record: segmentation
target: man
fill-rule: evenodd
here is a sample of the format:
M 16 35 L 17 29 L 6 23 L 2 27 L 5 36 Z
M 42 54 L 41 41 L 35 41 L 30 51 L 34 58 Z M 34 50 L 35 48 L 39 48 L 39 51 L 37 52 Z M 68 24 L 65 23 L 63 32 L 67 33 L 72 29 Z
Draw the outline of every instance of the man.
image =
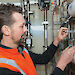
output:
M 19 53 L 18 45 L 20 41 L 21 36 L 27 31 L 25 24 L 25 21 L 22 15 L 22 11 L 21 13 L 22 9 L 20 7 L 9 4 L 1 4 L 0 7 L 0 33 L 2 37 L 1 39 L 0 46 L 0 75 L 22 75 L 20 74 L 27 75 L 36 75 L 36 71 L 34 65 L 35 64 L 46 64 L 51 60 L 55 53 L 58 47 L 59 42 L 64 39 L 67 35 L 68 34 L 63 32 L 68 30 L 66 29 L 68 28 L 64 28 L 62 27 L 58 33 L 58 34 L 54 41 L 43 54 L 37 54 L 33 53 L 30 51 L 26 52 L 28 51 L 24 50 L 23 51 Z

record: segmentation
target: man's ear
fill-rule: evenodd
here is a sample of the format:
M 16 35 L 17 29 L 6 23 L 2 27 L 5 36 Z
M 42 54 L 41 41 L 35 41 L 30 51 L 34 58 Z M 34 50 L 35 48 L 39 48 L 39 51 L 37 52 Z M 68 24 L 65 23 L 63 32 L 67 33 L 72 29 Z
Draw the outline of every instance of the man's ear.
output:
M 10 30 L 9 26 L 5 25 L 2 27 L 2 33 L 5 35 L 9 36 L 10 34 Z

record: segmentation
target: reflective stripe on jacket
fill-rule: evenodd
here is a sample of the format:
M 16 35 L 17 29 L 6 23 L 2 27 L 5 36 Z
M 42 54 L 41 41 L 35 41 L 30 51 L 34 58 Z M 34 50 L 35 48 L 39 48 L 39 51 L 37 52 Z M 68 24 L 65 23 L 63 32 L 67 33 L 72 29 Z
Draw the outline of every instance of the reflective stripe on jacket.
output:
M 20 68 L 16 63 L 15 61 L 11 59 L 1 58 L 0 59 L 0 63 L 4 63 L 15 67 L 20 70 L 20 72 L 24 75 L 26 75 L 24 71 L 21 69 Z

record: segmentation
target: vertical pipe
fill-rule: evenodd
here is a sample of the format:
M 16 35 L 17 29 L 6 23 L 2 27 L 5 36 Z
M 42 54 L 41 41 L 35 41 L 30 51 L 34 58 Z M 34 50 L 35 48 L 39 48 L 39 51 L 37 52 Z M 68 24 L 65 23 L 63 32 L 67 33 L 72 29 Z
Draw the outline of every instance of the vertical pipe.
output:
M 48 24 L 44 24 L 44 50 L 47 50 L 48 44 Z M 44 21 L 47 22 L 47 4 L 46 7 L 44 9 Z M 45 66 L 45 75 L 47 75 L 47 63 Z

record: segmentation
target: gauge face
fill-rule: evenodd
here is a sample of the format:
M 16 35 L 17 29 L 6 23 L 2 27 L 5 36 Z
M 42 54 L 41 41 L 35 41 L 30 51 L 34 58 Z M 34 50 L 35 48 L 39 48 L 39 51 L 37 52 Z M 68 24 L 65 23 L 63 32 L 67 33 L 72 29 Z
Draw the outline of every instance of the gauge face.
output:
M 26 44 L 30 45 L 31 43 L 31 39 L 29 38 L 27 39 L 26 40 Z

